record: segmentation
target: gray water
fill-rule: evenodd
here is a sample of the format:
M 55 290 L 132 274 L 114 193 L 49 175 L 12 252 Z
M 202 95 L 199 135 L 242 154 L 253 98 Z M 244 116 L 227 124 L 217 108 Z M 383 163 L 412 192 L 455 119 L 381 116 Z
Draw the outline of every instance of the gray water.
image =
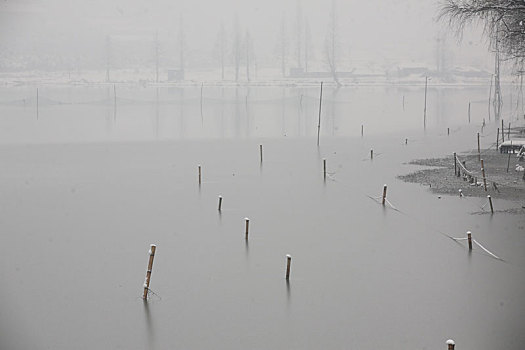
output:
M 200 113 L 200 87 L 181 90 L 160 89 L 158 104 L 155 89 L 116 88 L 131 100 L 117 102 L 116 114 L 111 103 L 102 102 L 105 88 L 41 89 L 38 121 L 31 100 L 18 104 L 32 89 L 4 89 L 1 111 L 0 236 L 0 343 L 2 349 L 285 349 L 446 349 L 445 340 L 453 337 L 459 349 L 522 349 L 525 342 L 523 331 L 525 296 L 524 214 L 482 212 L 483 198 L 438 197 L 422 185 L 403 183 L 395 177 L 419 168 L 404 163 L 416 158 L 443 156 L 476 148 L 476 135 L 486 114 L 486 102 L 473 104 L 470 125 L 467 119 L 468 100 L 481 100 L 489 93 L 483 89 L 433 89 L 429 94 L 426 129 L 422 125 L 422 89 L 370 87 L 326 91 L 320 147 L 316 147 L 318 89 L 281 88 L 251 88 L 246 109 L 245 90 L 210 88 Z M 140 297 L 151 243 L 157 244 L 149 302 Z M 446 236 L 463 237 L 468 229 L 481 244 L 505 261 L 496 260 L 476 247 L 473 251 Z M 495 140 L 496 122 L 487 120 L 481 147 L 489 147 Z M 383 184 L 388 184 L 388 198 L 397 211 L 370 198 L 381 196 Z M 293 257 L 289 284 L 285 281 L 286 253 Z M 496 208 L 519 208 L 522 203 L 495 201 Z M 250 218 L 249 240 L 244 238 L 244 217 Z M 203 184 L 198 186 L 197 165 L 203 168 Z M 328 177 L 324 181 L 322 159 L 327 159 Z M 217 211 L 218 195 L 224 196 L 222 212 Z M 264 145 L 264 162 L 259 161 L 259 143 Z M 370 161 L 369 149 L 373 148 L 376 156 Z

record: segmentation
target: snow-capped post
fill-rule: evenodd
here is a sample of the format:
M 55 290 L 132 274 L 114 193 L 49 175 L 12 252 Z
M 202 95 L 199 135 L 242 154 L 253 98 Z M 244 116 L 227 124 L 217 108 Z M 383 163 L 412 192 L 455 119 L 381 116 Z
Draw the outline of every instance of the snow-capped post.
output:
M 478 160 L 479 162 L 481 158 L 479 157 L 481 157 L 480 152 L 480 134 L 478 131 L 477 135 L 477 139 L 478 153 Z
M 260 155 L 260 163 L 264 162 L 263 161 L 263 145 L 261 144 L 259 145 Z
M 467 238 L 468 242 L 469 250 L 472 250 L 472 236 L 470 231 L 467 231 Z
M 289 280 L 291 264 L 291 259 L 292 259 L 291 255 L 286 255 L 287 261 L 286 276 L 286 278 L 287 282 Z
M 387 186 L 385 183 L 383 190 L 382 201 L 382 205 L 385 205 L 387 192 Z
M 222 203 L 222 199 L 223 199 L 221 195 L 219 195 L 218 200 L 218 211 L 221 211 Z
M 249 218 L 246 217 L 245 220 L 245 237 L 246 241 L 248 239 L 249 231 Z
M 321 82 L 320 88 L 320 92 L 319 109 L 318 127 L 317 140 L 317 146 L 319 146 L 320 133 L 321 119 L 322 98 L 322 92 L 323 82 Z
M 454 350 L 455 348 L 455 344 L 454 340 L 450 339 L 449 338 L 446 342 L 446 343 L 448 347 L 448 349 L 446 350 Z
M 198 165 L 198 182 L 200 186 L 201 184 L 201 165 Z
M 325 181 L 326 179 L 326 159 L 323 159 L 323 174 Z
M 498 150 L 499 146 L 499 130 L 500 130 L 498 126 L 497 130 L 497 134 L 496 145 L 496 151 Z
M 149 288 L 152 270 L 155 253 L 156 249 L 156 245 L 151 243 L 149 253 L 149 260 L 148 267 L 145 280 L 143 287 L 144 287 L 143 298 L 143 299 L 147 299 L 147 296 Z
M 488 200 L 490 205 L 492 215 L 494 212 L 492 199 L 490 195 L 487 195 Z
M 373 159 L 373 149 L 371 149 L 370 152 L 370 159 Z

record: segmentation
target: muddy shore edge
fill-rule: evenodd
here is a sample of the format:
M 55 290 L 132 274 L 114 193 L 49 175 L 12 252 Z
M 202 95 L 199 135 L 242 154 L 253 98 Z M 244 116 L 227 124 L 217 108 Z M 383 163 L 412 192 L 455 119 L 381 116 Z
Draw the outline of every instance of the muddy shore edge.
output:
M 485 197 L 489 195 L 494 198 L 503 199 L 518 202 L 520 207 L 525 207 L 525 185 L 524 172 L 515 171 L 518 165 L 525 166 L 525 162 L 513 154 L 502 154 L 493 149 L 481 151 L 481 158 L 484 162 L 487 190 L 485 188 L 481 171 L 481 166 L 477 152 L 458 154 L 459 159 L 473 176 L 469 176 L 462 168 L 459 178 L 454 172 L 454 155 L 442 158 L 421 159 L 413 160 L 407 164 L 423 166 L 428 168 L 398 176 L 403 181 L 411 183 L 417 183 L 428 186 L 432 193 L 448 195 L 459 195 L 459 189 L 464 196 L 475 197 Z

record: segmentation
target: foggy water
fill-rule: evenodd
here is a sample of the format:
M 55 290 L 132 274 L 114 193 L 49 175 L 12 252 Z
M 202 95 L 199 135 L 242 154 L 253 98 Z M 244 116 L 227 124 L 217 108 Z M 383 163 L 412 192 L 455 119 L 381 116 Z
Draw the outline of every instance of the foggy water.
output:
M 418 168 L 403 164 L 415 158 L 443 156 L 476 148 L 476 135 L 486 114 L 486 89 L 429 88 L 426 131 L 423 127 L 423 90 L 419 88 L 364 87 L 325 91 L 319 149 L 316 145 L 319 88 L 233 88 L 205 87 L 201 115 L 200 87 L 181 89 L 134 89 L 117 86 L 117 106 L 115 111 L 113 87 L 39 89 L 39 111 L 37 120 L 33 89 L 2 90 L 0 127 L 1 193 L 0 277 L 2 281 L 0 316 L 1 347 L 7 349 L 167 349 L 347 349 L 446 349 L 445 340 L 453 337 L 459 349 L 522 349 L 525 293 L 524 215 L 478 213 L 485 199 L 434 196 L 425 186 L 403 183 L 395 177 Z M 150 287 L 155 293 L 146 304 L 141 298 L 150 243 L 158 244 Z M 470 229 L 475 239 L 505 261 L 494 259 L 477 248 L 473 251 L 445 236 L 462 237 Z M 496 122 L 486 120 L 481 147 L 489 147 L 495 140 Z M 388 184 L 388 199 L 399 211 L 370 199 L 382 195 L 383 184 Z M 286 253 L 293 257 L 289 284 L 285 281 Z M 497 208 L 516 208 L 522 204 L 496 200 Z M 249 240 L 244 238 L 244 217 L 250 218 Z M 197 165 L 203 168 L 203 184 L 198 186 Z M 322 159 L 327 159 L 328 177 L 324 181 Z M 218 196 L 223 195 L 223 211 L 217 212 Z M 470 125 L 467 116 L 468 100 L 472 102 Z M 264 147 L 263 163 L 259 158 L 259 143 Z

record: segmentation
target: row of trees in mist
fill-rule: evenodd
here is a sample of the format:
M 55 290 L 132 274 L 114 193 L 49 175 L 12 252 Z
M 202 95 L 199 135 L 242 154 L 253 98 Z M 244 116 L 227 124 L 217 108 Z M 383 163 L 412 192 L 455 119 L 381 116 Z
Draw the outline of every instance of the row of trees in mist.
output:
M 97 31 L 80 36 L 73 32 L 68 36 L 77 37 L 81 40 L 74 40 L 73 45 L 56 43 L 57 37 L 43 35 L 29 39 L 15 47 L 3 47 L 0 41 L 0 69 L 7 71 L 41 70 L 56 71 L 68 71 L 72 74 L 93 71 L 105 72 L 104 77 L 106 81 L 117 81 L 117 71 L 127 70 L 131 71 L 150 72 L 149 80 L 166 81 L 168 70 L 177 72 L 178 79 L 190 78 L 187 72 L 206 72 L 208 78 L 235 81 L 251 81 L 262 69 L 276 76 L 298 75 L 314 71 L 330 73 L 337 82 L 341 62 L 349 61 L 348 56 L 342 53 L 335 0 L 328 3 L 325 19 L 325 33 L 317 33 L 314 41 L 309 20 L 304 14 L 300 0 L 291 14 L 281 13 L 278 25 L 267 26 L 264 32 L 251 30 L 250 23 L 242 23 L 245 18 L 236 14 L 212 28 L 196 28 L 194 23 L 185 19 L 185 14 L 180 12 L 175 15 L 170 29 L 160 25 L 158 31 L 154 28 L 142 28 L 131 25 L 126 28 L 104 33 Z M 210 36 L 205 47 L 199 39 L 187 34 L 203 33 L 215 30 L 215 40 Z

